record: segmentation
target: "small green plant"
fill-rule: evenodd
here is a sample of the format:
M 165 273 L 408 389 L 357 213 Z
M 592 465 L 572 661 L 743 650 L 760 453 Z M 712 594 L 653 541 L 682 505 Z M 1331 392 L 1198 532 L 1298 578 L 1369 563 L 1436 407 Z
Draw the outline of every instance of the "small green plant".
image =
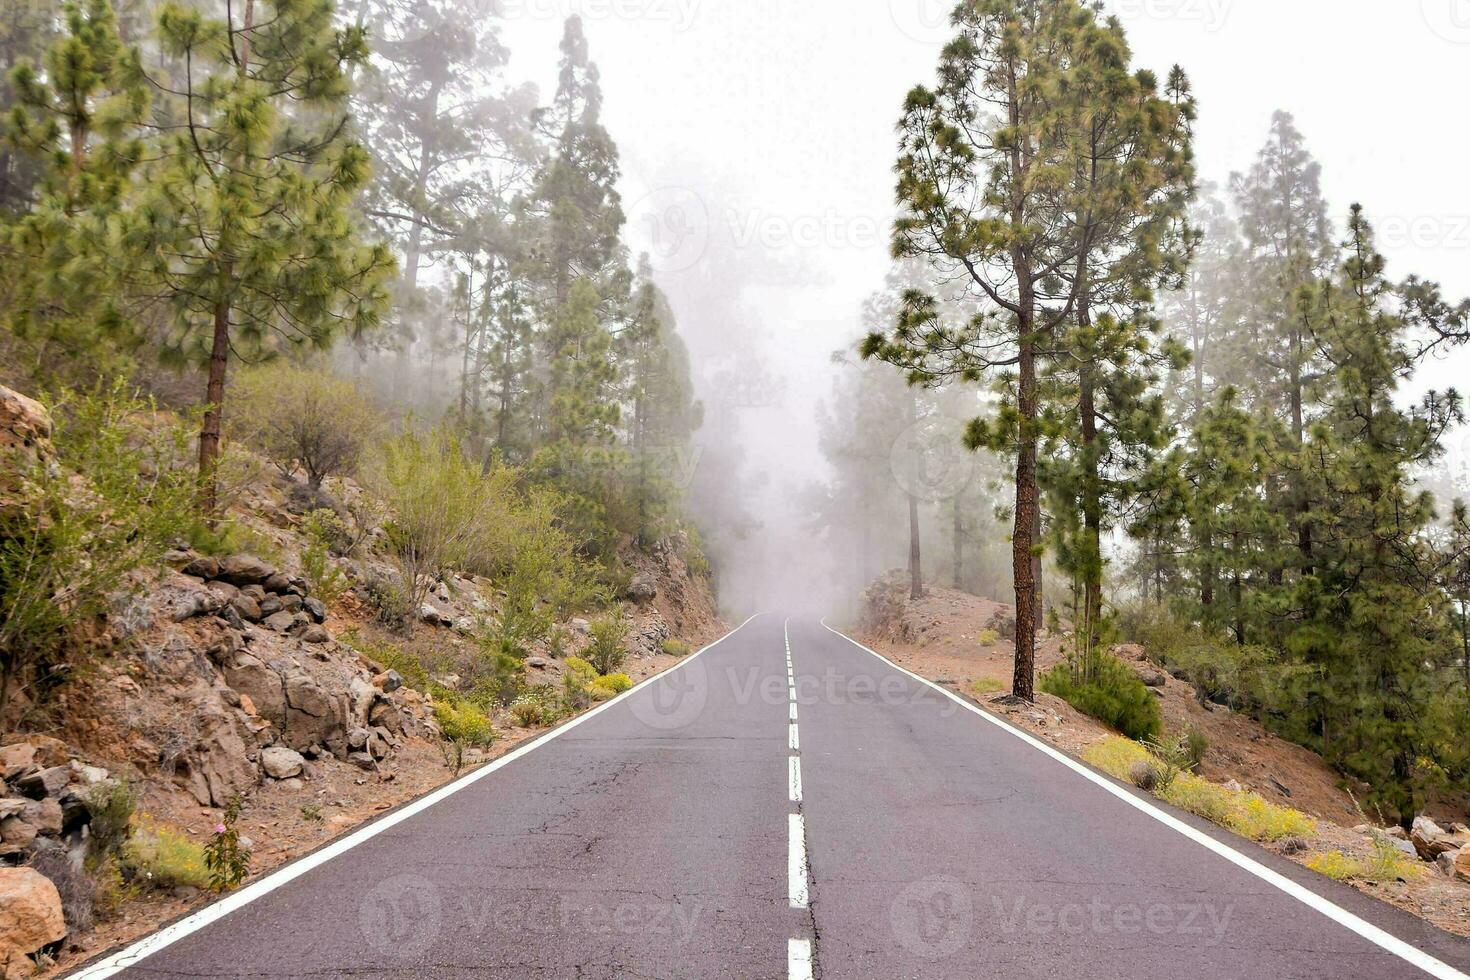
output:
M 595 617 L 589 625 L 590 643 L 586 651 L 586 660 L 591 664 L 597 675 L 611 674 L 619 670 L 626 660 L 626 652 L 623 645 L 628 631 L 628 625 L 620 610 Z
M 1193 772 L 1201 765 L 1208 749 L 1208 738 L 1199 728 L 1191 726 L 1184 734 L 1186 756 L 1189 762 L 1188 769 Z
M 998 693 L 1004 690 L 1004 685 L 999 681 L 992 678 L 980 678 L 973 682 L 970 689 L 976 696 L 983 697 Z
M 681 658 L 687 656 L 691 651 L 690 645 L 680 640 L 671 638 L 663 641 L 661 645 L 662 652 L 667 655 Z
M 137 802 L 137 794 L 133 787 L 125 781 L 101 783 L 89 789 L 84 797 L 84 802 L 89 814 L 89 832 L 91 840 L 87 858 L 91 866 L 98 867 L 116 857 L 121 851 L 129 836 Z
M 243 882 L 249 872 L 250 862 L 250 852 L 243 844 L 236 826 L 242 807 L 242 800 L 238 796 L 231 799 L 226 807 L 220 823 L 215 826 L 211 837 L 204 847 L 204 862 L 208 872 L 209 887 L 218 894 L 233 889 Z
M 316 823 L 321 823 L 325 819 L 320 805 L 316 804 L 305 804 L 300 807 L 300 813 L 303 818 L 309 822 Z
M 211 885 L 211 873 L 206 860 L 205 850 L 178 831 L 159 824 L 145 816 L 139 818 L 131 836 L 121 850 L 120 861 L 124 875 L 128 880 L 156 888 L 167 889 L 183 886 L 205 889 Z
M 995 645 L 1000 639 L 999 634 L 996 630 L 990 629 L 982 629 L 977 636 L 977 641 L 980 646 L 985 647 L 990 647 Z
M 1156 737 L 1162 726 L 1162 719 L 1156 699 L 1128 666 L 1111 656 L 1100 656 L 1089 675 L 1072 662 L 1061 664 L 1041 676 L 1039 687 L 1044 691 L 1062 698 L 1078 710 L 1103 722 L 1131 739 L 1141 740 Z
M 633 686 L 631 678 L 625 673 L 615 673 L 596 678 L 590 686 L 595 698 L 602 701 L 628 690 Z
M 586 707 L 593 697 L 591 686 L 598 678 L 598 672 L 591 663 L 581 657 L 573 656 L 565 660 L 565 671 L 562 678 L 563 686 L 563 694 L 567 708 L 576 712 Z
M 1342 881 L 1352 879 L 1377 882 L 1383 882 L 1400 880 L 1407 881 L 1422 875 L 1422 868 L 1414 861 L 1389 842 L 1380 839 L 1374 841 L 1374 853 L 1367 857 L 1350 856 L 1340 851 L 1325 852 L 1313 855 L 1305 862 L 1307 867 L 1334 880 Z
M 349 588 L 349 579 L 331 560 L 332 542 L 340 538 L 345 529 L 339 516 L 332 510 L 323 508 L 308 512 L 302 525 L 307 540 L 301 556 L 303 572 L 313 594 L 328 606 L 333 605 Z
M 467 701 L 455 701 L 444 699 L 433 701 L 433 711 L 441 732 L 441 746 L 446 762 L 458 776 L 463 767 L 465 751 L 470 748 L 490 746 L 494 738 L 493 727 L 489 718 L 483 711 Z
M 533 728 L 552 724 L 559 720 L 563 711 L 561 699 L 550 685 L 543 684 L 529 687 L 521 692 L 510 706 L 510 711 L 518 726 L 525 728 Z

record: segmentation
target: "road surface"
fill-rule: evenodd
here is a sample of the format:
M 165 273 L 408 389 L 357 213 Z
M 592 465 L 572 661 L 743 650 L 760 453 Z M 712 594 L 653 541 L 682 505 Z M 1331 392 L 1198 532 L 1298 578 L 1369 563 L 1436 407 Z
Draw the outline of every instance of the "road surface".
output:
M 760 615 L 672 671 L 434 795 L 388 817 L 75 976 L 265 978 L 824 978 L 1337 978 L 1462 977 L 1470 964 L 1470 944 L 1148 799 L 1057 755 L 809 619 Z

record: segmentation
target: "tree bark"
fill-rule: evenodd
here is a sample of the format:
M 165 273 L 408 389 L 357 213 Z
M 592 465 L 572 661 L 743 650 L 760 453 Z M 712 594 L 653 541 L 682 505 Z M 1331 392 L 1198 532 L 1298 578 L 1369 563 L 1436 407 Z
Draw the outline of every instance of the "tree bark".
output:
M 206 518 L 213 522 L 218 516 L 218 463 L 220 455 L 222 411 L 230 342 L 229 318 L 230 306 L 226 298 L 222 297 L 215 302 L 211 354 L 209 363 L 205 413 L 203 417 L 199 441 L 198 475 L 200 486 L 200 506 Z M 227 281 L 231 276 L 227 270 L 221 278 Z

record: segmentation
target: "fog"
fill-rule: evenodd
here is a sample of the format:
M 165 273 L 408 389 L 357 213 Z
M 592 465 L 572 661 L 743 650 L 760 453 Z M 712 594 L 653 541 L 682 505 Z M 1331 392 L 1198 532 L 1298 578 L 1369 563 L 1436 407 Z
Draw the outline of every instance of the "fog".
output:
M 691 349 L 698 392 L 706 407 L 697 488 L 725 602 L 733 611 L 803 604 L 827 610 L 851 601 L 853 589 L 836 552 L 814 538 L 800 507 L 801 489 L 824 479 L 828 469 L 817 446 L 817 409 L 834 382 L 833 351 L 848 347 L 863 330 L 861 305 L 888 271 L 887 244 L 897 108 L 910 85 L 930 80 L 940 46 L 947 37 L 945 0 L 873 0 L 867 3 L 688 0 L 504 0 L 502 37 L 512 52 L 508 75 L 554 89 L 557 40 L 565 14 L 581 13 L 606 96 L 604 119 L 621 152 L 627 241 L 634 252 L 647 251 Z M 1470 22 L 1457 0 L 1342 0 L 1329 11 L 1309 0 L 1117 0 L 1108 5 L 1125 21 L 1139 64 L 1162 72 L 1177 61 L 1190 73 L 1200 104 L 1197 147 L 1201 179 L 1222 183 L 1251 163 L 1276 108 L 1291 110 L 1323 168 L 1323 189 L 1339 223 L 1350 202 L 1361 199 L 1377 224 L 1391 274 L 1438 278 L 1452 297 L 1470 293 L 1470 187 L 1461 176 L 1470 138 L 1462 125 L 1446 125 L 1442 104 L 1470 88 Z M 1426 383 L 1451 384 L 1470 356 L 1462 352 L 1424 371 Z M 1371 58 L 1356 59 L 1352 46 L 1365 36 L 1376 40 Z M 1450 441 L 1452 466 L 1465 457 L 1459 435 Z M 906 552 L 895 545 L 885 563 L 901 566 Z M 742 512 L 755 523 L 737 527 Z

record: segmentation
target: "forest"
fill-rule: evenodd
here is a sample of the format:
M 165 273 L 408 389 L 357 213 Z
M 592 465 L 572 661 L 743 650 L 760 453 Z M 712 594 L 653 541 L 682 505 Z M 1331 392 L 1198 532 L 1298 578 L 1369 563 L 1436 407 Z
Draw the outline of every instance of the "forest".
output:
M 1250 713 L 1372 788 L 1368 803 L 1405 824 L 1436 791 L 1470 786 L 1470 619 L 1470 523 L 1442 464 L 1447 437 L 1465 418 L 1458 392 L 1425 390 L 1417 371 L 1470 339 L 1470 303 L 1386 262 L 1376 248 L 1371 201 L 1344 207 L 1323 199 L 1320 165 L 1288 111 L 1276 112 L 1252 167 L 1219 186 L 1200 181 L 1191 147 L 1200 112 L 1182 67 L 1161 75 L 1136 67 L 1122 25 L 1082 3 L 964 3 L 932 84 L 912 89 L 899 116 L 893 274 L 863 309 L 866 335 L 830 402 L 823 445 L 836 481 L 811 501 L 814 518 L 858 557 L 884 540 L 890 556 L 905 544 L 877 531 L 869 509 L 905 530 L 914 598 L 928 575 L 961 589 L 1016 593 L 1013 696 L 1029 701 L 1040 686 L 1141 734 L 1155 728 L 1140 684 L 1107 653 L 1118 641 L 1140 642 L 1210 699 Z M 1066 633 L 1069 663 L 1038 678 L 1032 660 L 1038 630 Z M 944 432 L 976 453 L 957 464 Z M 892 450 L 904 429 L 920 434 L 913 448 Z

